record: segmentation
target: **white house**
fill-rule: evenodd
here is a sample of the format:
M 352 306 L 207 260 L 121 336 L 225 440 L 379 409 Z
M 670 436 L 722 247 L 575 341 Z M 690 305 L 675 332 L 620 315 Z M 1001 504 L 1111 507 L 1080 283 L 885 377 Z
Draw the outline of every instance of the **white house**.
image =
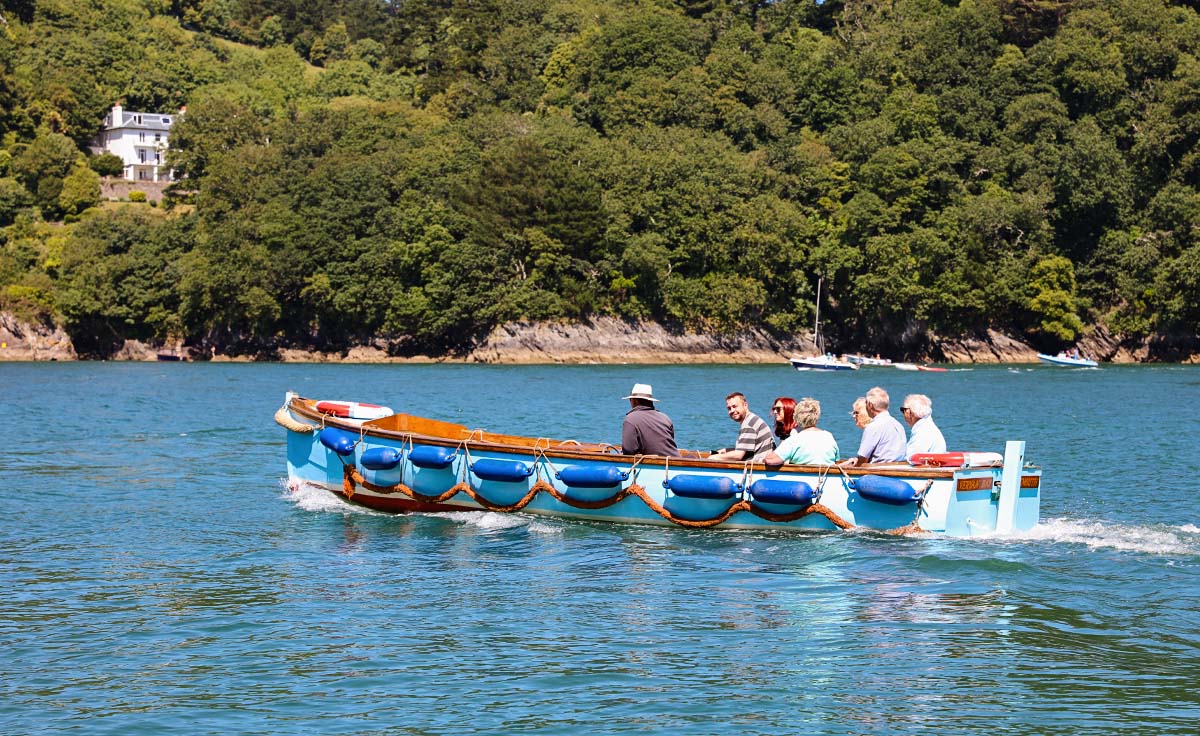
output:
M 125 164 L 122 178 L 138 181 L 174 181 L 173 172 L 164 168 L 163 163 L 168 145 L 168 132 L 176 118 L 184 113 L 181 109 L 179 114 L 163 113 L 127 112 L 118 104 L 106 115 L 103 129 L 98 135 L 96 149 L 102 152 L 109 152 L 121 157 Z

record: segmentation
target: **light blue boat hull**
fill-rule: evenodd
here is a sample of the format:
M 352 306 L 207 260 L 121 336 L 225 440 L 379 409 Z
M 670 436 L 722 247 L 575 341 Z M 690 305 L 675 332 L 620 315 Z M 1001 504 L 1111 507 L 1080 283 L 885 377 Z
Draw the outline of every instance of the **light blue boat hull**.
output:
M 315 417 L 300 407 L 287 415 L 296 423 L 319 421 L 341 429 L 357 441 L 351 453 L 341 456 L 320 442 L 317 429 L 287 432 L 287 467 L 290 486 L 302 484 L 324 488 L 356 504 L 388 512 L 491 510 L 598 521 L 708 528 L 826 530 L 860 528 L 884 531 L 926 532 L 965 537 L 1031 529 L 1038 522 L 1041 470 L 1023 467 L 1009 518 L 1002 518 L 1002 468 L 913 468 L 901 465 L 847 470 L 814 466 L 788 466 L 773 471 L 759 464 L 746 467 L 694 459 L 635 457 L 570 449 L 571 445 L 531 447 L 505 446 L 496 443 L 421 435 L 377 428 L 383 420 L 363 422 Z M 883 483 L 922 495 L 919 503 L 892 504 L 869 498 L 856 487 L 868 475 Z M 814 503 L 775 503 L 760 500 L 764 480 L 784 481 L 786 486 L 815 489 Z M 577 474 L 597 476 L 615 467 L 625 479 L 609 487 L 571 487 L 559 477 L 567 467 Z M 413 462 L 413 448 L 440 447 L 455 450 L 448 468 L 420 467 Z M 382 447 L 395 449 L 403 458 L 394 469 L 370 470 L 360 464 L 364 452 Z M 526 469 L 530 475 L 514 479 L 485 479 L 478 475 L 480 460 L 496 460 L 502 466 Z M 685 479 L 702 488 L 733 488 L 728 498 L 699 498 L 674 492 L 665 485 L 677 486 Z
M 1097 368 L 1098 364 L 1097 361 L 1083 358 L 1073 358 L 1062 356 L 1043 354 L 1038 354 L 1037 357 L 1044 363 L 1057 366 L 1068 367 Z

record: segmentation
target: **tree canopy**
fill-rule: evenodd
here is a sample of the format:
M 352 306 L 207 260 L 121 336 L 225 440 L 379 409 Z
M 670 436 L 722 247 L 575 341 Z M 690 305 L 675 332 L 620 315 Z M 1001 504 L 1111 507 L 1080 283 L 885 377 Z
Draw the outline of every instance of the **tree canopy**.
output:
M 581 320 L 599 314 L 670 322 L 684 329 L 727 334 L 752 326 L 792 335 L 811 324 L 817 279 L 827 295 L 821 308 L 831 345 L 898 354 L 922 352 L 927 336 L 998 328 L 1055 350 L 1100 322 L 1122 336 L 1196 335 L 1200 304 L 1200 21 L 1192 3 L 1160 0 L 849 0 L 758 2 L 723 0 L 171 0 L 5 3 L 0 28 L 0 307 L 64 323 L 87 353 L 101 355 L 121 337 L 176 338 L 227 352 L 263 353 L 290 345 L 336 349 L 380 339 L 396 352 L 461 350 L 497 323 L 515 320 Z M 187 109 L 172 129 L 168 163 L 182 178 L 161 209 L 99 207 L 99 177 L 120 173 L 112 159 L 87 155 L 107 110 L 116 102 L 144 111 Z

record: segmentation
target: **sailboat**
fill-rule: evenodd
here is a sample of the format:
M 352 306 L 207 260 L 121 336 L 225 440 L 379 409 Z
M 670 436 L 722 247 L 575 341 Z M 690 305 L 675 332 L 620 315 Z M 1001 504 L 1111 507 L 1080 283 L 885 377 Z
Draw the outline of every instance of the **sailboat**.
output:
M 815 352 L 813 356 L 793 357 L 789 359 L 792 366 L 801 371 L 815 370 L 828 371 L 849 371 L 858 370 L 859 366 L 844 359 L 836 357 L 826 351 L 823 337 L 820 328 L 820 314 L 821 290 L 823 279 L 819 278 L 818 282 L 813 337 Z

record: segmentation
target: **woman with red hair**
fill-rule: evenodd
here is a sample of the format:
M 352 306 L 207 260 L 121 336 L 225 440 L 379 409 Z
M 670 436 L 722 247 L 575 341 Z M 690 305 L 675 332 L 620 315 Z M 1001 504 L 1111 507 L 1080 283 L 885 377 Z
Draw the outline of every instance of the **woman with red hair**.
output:
M 796 427 L 794 415 L 796 403 L 795 399 L 790 397 L 781 397 L 774 400 L 771 411 L 774 419 L 774 434 L 781 439 L 786 439 Z

